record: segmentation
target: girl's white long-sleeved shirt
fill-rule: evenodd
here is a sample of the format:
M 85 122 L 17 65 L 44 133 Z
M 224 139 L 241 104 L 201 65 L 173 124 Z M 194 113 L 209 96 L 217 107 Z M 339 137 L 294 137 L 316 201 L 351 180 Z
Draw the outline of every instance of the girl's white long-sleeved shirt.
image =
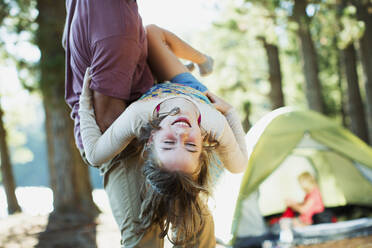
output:
M 238 115 L 234 109 L 229 110 L 225 115 L 216 110 L 213 106 L 191 96 L 182 94 L 172 94 L 164 96 L 147 98 L 138 100 L 129 105 L 125 110 L 113 123 L 106 131 L 102 134 L 95 120 L 95 116 L 92 103 L 92 93 L 89 87 L 89 83 L 85 80 L 80 98 L 80 106 L 79 110 L 82 140 L 86 157 L 89 163 L 94 166 L 98 166 L 109 161 L 126 148 L 131 141 L 140 135 L 141 127 L 150 121 L 153 116 L 155 108 L 161 103 L 169 99 L 176 97 L 182 97 L 194 103 L 202 116 L 200 126 L 215 140 L 220 144 L 216 147 L 216 152 L 224 167 L 233 173 L 238 173 L 243 171 L 246 167 L 248 162 L 246 145 L 244 138 L 245 134 L 239 119 Z

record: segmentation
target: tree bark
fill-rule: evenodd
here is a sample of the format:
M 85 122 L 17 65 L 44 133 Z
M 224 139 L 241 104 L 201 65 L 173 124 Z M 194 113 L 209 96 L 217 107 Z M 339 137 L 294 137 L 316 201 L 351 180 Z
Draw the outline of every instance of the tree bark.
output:
M 363 103 L 362 98 L 360 92 L 358 76 L 357 71 L 357 61 L 356 52 L 353 42 L 346 47 L 346 48 L 342 50 L 343 57 L 343 61 L 347 82 L 348 109 L 348 113 L 350 117 L 351 125 L 351 129 L 353 133 L 366 142 L 368 142 L 368 135 Z
M 343 51 L 340 49 L 337 54 L 337 68 L 338 84 L 340 92 L 340 111 L 342 119 L 342 125 L 346 128 L 351 129 L 351 128 L 347 120 L 348 115 L 347 117 L 346 105 L 345 101 L 346 99 L 343 88 L 344 68 L 343 58 L 344 59 Z M 337 3 L 336 10 L 336 20 L 339 31 L 341 31 L 343 27 L 341 21 L 346 4 L 346 0 L 339 0 L 335 2 Z M 335 36 L 333 40 L 333 45 L 334 47 L 338 47 L 339 37 Z
M 2 182 L 4 187 L 7 200 L 8 208 L 8 213 L 11 214 L 22 211 L 18 203 L 15 193 L 15 184 L 10 157 L 9 151 L 6 138 L 6 132 L 3 121 L 3 111 L 0 105 L 0 143 L 1 165 L 1 170 Z
M 93 201 L 91 192 L 92 188 L 90 183 L 88 167 L 84 164 L 76 147 L 73 134 L 73 123 L 69 116 L 69 109 L 64 100 L 64 62 L 64 51 L 60 44 L 63 31 L 65 16 L 65 1 L 57 1 L 37 0 L 37 6 L 39 13 L 37 20 L 39 26 L 36 36 L 36 42 L 41 52 L 40 68 L 41 74 L 40 87 L 43 97 L 46 116 L 46 123 L 48 151 L 48 158 L 51 177 L 51 185 L 54 195 L 54 215 L 67 214 L 73 214 L 91 216 L 97 216 L 98 210 Z M 50 41 L 52 36 L 55 42 Z
M 359 42 L 360 46 L 360 51 L 362 64 L 365 77 L 365 90 L 366 100 L 368 133 L 369 139 L 369 144 L 372 145 L 372 13 L 368 11 L 372 10 L 372 3 L 364 2 L 366 3 L 357 2 L 356 6 L 357 8 L 357 15 L 358 19 L 364 22 L 365 26 L 364 34 L 363 35 Z
M 318 60 L 317 55 L 313 41 L 311 36 L 309 24 L 310 24 L 310 20 L 306 13 L 307 0 L 295 0 L 293 11 L 293 17 L 298 25 L 298 29 L 297 34 L 299 38 L 301 46 L 303 65 L 304 74 L 306 83 L 305 92 L 309 108 L 324 114 L 324 100 L 322 94 L 322 89 L 319 77 Z
M 249 117 L 250 119 L 251 107 L 251 103 L 249 102 L 245 102 L 243 108 L 244 108 L 244 112 L 245 116 L 243 122 L 242 121 L 243 131 L 244 129 L 245 133 L 247 133 L 251 127 L 252 126 Z
M 347 114 L 345 110 L 345 98 L 343 88 L 343 79 L 342 60 L 342 52 L 341 50 L 338 54 L 337 59 L 337 67 L 338 83 L 340 94 L 340 110 L 342 121 L 342 125 L 346 128 L 348 128 L 347 119 Z
M 51 188 L 53 192 L 56 192 L 57 188 L 57 177 L 55 169 L 56 167 L 53 156 L 54 155 L 53 142 L 53 137 L 51 123 L 51 115 L 50 113 L 51 111 L 48 104 L 47 105 L 47 101 L 43 101 L 44 110 L 45 116 L 45 129 L 46 133 L 47 153 L 48 164 L 49 174 L 49 183 Z
M 265 38 L 259 38 L 262 40 L 266 53 L 268 61 L 269 71 L 269 78 L 271 89 L 269 95 L 272 107 L 273 110 L 277 108 L 285 106 L 284 105 L 284 96 L 282 88 L 282 78 L 278 47 L 275 45 L 267 43 L 267 42 Z

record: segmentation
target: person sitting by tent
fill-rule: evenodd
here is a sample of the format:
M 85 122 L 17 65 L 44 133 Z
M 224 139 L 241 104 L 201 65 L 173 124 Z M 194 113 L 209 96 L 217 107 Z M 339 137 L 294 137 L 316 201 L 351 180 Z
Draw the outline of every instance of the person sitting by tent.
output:
M 317 183 L 315 178 L 308 172 L 305 172 L 299 175 L 298 180 L 302 188 L 306 193 L 304 200 L 300 203 L 295 201 L 291 199 L 286 199 L 286 204 L 288 208 L 282 216 L 289 217 L 294 217 L 294 212 L 299 213 L 299 217 L 293 220 L 293 226 L 297 227 L 309 225 L 313 224 L 313 215 L 321 213 L 325 210 L 321 194 Z

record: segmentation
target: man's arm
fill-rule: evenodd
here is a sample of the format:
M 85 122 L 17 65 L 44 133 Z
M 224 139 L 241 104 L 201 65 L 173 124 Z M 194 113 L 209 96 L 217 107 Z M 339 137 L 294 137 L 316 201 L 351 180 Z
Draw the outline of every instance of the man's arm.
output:
M 96 91 L 93 91 L 93 102 L 95 115 L 96 117 L 96 121 L 102 133 L 104 133 L 110 126 L 120 115 L 125 110 L 127 106 L 125 102 L 121 99 L 115 98 L 108 96 L 102 94 Z

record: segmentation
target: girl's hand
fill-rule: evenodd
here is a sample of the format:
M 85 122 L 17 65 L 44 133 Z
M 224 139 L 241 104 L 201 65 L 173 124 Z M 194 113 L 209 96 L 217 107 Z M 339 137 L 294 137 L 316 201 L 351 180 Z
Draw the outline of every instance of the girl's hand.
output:
M 91 79 L 90 70 L 89 66 L 86 70 L 84 78 L 83 83 L 81 94 L 79 98 L 79 111 L 82 110 L 93 110 L 92 89 L 91 91 L 89 87 Z
M 209 99 L 212 103 L 215 108 L 224 115 L 231 109 L 234 107 L 221 98 L 214 94 L 209 91 L 206 91 L 205 94 Z
M 90 97 L 92 94 L 91 90 L 89 88 L 90 82 L 92 77 L 90 73 L 91 73 L 91 68 L 89 67 L 87 67 L 84 77 L 83 82 L 82 93 L 81 93 L 82 95 Z

